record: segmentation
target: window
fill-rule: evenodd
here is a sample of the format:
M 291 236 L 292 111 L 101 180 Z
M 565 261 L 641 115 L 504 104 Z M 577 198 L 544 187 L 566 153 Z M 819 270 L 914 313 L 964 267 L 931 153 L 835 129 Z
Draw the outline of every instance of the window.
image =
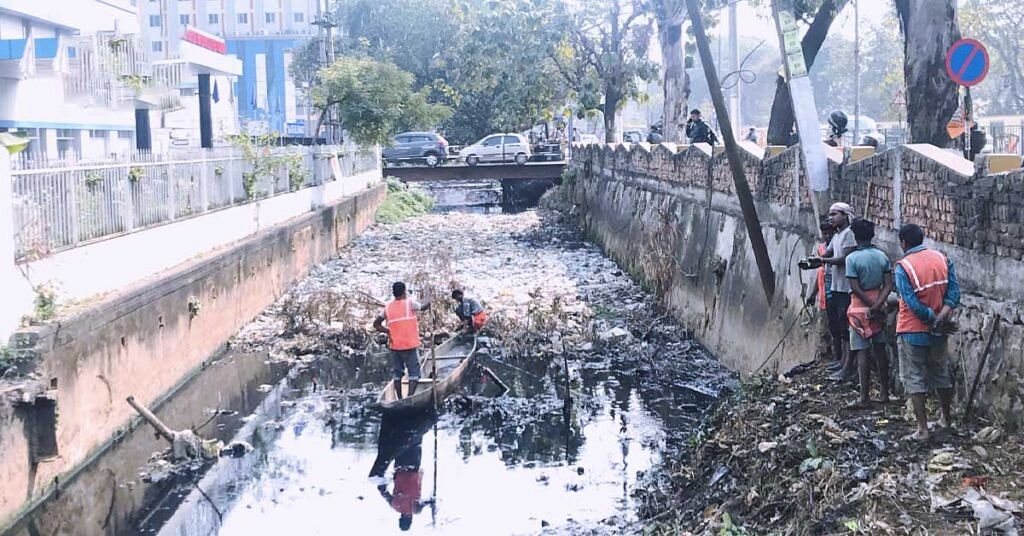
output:
M 153 41 L 152 44 L 152 51 L 155 52 L 162 52 L 163 50 L 163 42 L 161 41 Z
M 403 144 L 411 143 L 410 142 L 411 136 L 399 136 L 395 138 L 396 143 Z
M 238 23 L 241 24 L 248 24 L 249 20 L 248 19 L 248 13 L 240 13 L 237 15 Z
M 276 15 L 277 14 L 268 12 L 269 13 L 265 13 L 265 22 L 268 23 L 274 23 L 276 20 Z
M 520 144 L 521 143 L 517 136 L 505 136 L 504 141 L 506 145 Z
M 304 21 L 304 13 L 298 12 L 293 14 L 293 21 L 296 23 L 303 23 Z
M 502 141 L 502 136 L 494 136 L 486 139 L 482 144 L 483 146 L 488 147 L 495 147 L 501 145 Z
M 100 139 L 105 137 L 106 135 L 106 131 L 100 130 L 90 130 L 89 133 L 90 137 L 96 139 Z
M 161 19 L 160 15 L 150 15 L 149 18 L 149 26 L 152 27 L 160 27 L 161 25 Z
M 219 14 L 213 13 L 208 15 L 208 23 L 211 24 L 219 24 Z
M 132 131 L 118 131 L 118 138 L 124 140 L 128 140 L 132 139 L 133 133 Z
M 189 25 L 190 23 L 190 15 L 186 14 L 184 14 L 179 16 L 180 24 L 183 25 Z

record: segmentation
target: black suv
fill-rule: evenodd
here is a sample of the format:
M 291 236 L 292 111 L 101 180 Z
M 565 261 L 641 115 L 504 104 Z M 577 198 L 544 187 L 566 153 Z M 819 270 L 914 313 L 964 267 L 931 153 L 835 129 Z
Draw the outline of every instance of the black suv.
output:
M 393 138 L 390 145 L 382 150 L 382 156 L 386 164 L 396 164 L 402 162 L 422 162 L 432 167 L 440 166 L 446 161 L 448 153 L 448 142 L 439 134 L 431 132 L 408 132 L 397 135 Z

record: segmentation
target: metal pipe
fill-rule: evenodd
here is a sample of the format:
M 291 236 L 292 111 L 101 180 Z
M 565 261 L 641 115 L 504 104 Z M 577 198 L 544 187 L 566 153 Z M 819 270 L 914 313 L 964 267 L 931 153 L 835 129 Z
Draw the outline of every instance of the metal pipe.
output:
M 699 6 L 695 0 L 686 0 L 686 4 L 714 106 L 719 122 L 729 162 L 749 237 L 762 283 L 769 303 L 773 299 L 775 288 L 775 277 L 754 202 L 745 174 L 738 147 L 736 143 L 718 76 L 715 69 Z
M 860 73 L 861 69 L 860 52 L 859 10 L 859 0 L 854 0 L 854 26 L 855 38 L 854 61 L 855 65 L 854 80 L 855 91 L 854 114 L 854 128 L 852 145 L 856 146 L 860 144 L 860 121 L 861 113 L 860 109 L 861 99 Z

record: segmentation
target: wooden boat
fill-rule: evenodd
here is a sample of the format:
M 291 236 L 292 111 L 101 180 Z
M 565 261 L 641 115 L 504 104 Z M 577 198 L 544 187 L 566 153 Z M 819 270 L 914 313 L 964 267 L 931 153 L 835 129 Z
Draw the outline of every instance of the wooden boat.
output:
M 435 358 L 432 358 L 430 348 L 421 348 L 421 376 L 414 395 L 397 398 L 393 381 L 389 381 L 382 391 L 373 407 L 385 413 L 396 414 L 408 414 L 420 412 L 434 408 L 436 390 L 436 399 L 438 406 L 458 388 L 465 372 L 471 363 L 477 350 L 477 342 L 474 334 L 458 334 L 434 349 Z M 404 396 L 408 391 L 409 382 L 407 373 L 402 382 L 402 392 Z

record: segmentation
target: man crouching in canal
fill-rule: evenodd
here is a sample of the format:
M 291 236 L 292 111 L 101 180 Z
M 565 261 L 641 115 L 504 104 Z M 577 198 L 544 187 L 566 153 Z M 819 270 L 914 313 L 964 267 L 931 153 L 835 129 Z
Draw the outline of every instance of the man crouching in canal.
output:
M 403 397 L 401 388 L 403 375 L 407 370 L 409 379 L 409 397 L 415 393 L 421 374 L 419 359 L 419 349 L 420 345 L 419 328 L 416 312 L 428 310 L 431 303 L 420 304 L 408 298 L 406 286 L 403 282 L 396 282 L 391 286 L 394 300 L 387 304 L 382 312 L 374 321 L 374 327 L 377 331 L 388 335 L 392 364 L 392 375 L 397 399 Z
M 465 297 L 464 291 L 460 289 L 454 289 L 451 294 L 452 299 L 457 303 L 454 311 L 460 321 L 460 328 L 465 327 L 469 333 L 477 333 L 487 321 L 487 314 L 478 300 L 471 298 Z

